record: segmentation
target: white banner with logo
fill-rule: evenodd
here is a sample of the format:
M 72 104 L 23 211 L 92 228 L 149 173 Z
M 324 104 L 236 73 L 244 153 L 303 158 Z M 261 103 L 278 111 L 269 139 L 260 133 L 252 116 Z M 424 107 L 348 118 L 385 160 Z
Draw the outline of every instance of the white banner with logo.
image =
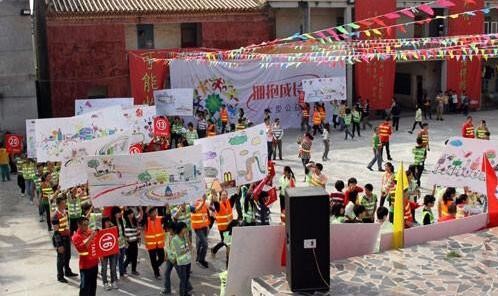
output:
M 205 194 L 206 187 L 203 176 L 202 149 L 199 145 L 170 150 L 138 154 L 126 155 L 90 156 L 86 158 L 86 167 L 90 196 L 94 207 L 115 206 L 163 206 L 167 203 L 171 205 L 186 203 L 191 203 Z
M 440 157 L 429 173 L 427 180 L 430 183 L 427 185 L 437 185 L 453 187 L 460 187 L 468 186 L 473 191 L 486 194 L 485 174 L 482 170 L 482 161 L 483 155 L 485 152 L 493 167 L 497 168 L 498 162 L 497 156 L 498 148 L 498 141 L 470 139 L 459 137 L 451 137 L 448 141 Z
M 248 184 L 261 180 L 267 175 L 267 144 L 265 127 L 264 123 L 241 131 L 217 135 L 217 136 L 200 139 L 195 141 L 195 145 L 202 145 L 203 162 L 205 171 L 204 176 L 208 184 L 217 179 L 227 187 L 233 187 L 241 185 Z
M 128 154 L 131 137 L 129 131 L 120 133 L 72 145 L 65 146 L 62 152 L 62 161 L 59 181 L 60 189 L 66 189 L 87 183 L 86 164 L 86 157 L 93 155 L 115 155 Z
M 302 80 L 302 85 L 304 93 L 304 98 L 305 102 L 337 101 L 345 101 L 347 98 L 346 81 L 346 77 L 345 76 L 341 77 L 337 77 L 323 78 Z
M 194 90 L 191 88 L 180 88 L 176 89 L 167 89 L 157 90 L 153 92 L 155 101 L 156 111 L 156 115 L 173 116 L 193 116 L 193 102 Z
M 194 103 L 194 109 L 206 109 L 217 118 L 222 104 L 226 104 L 231 122 L 236 123 L 238 108 L 244 108 L 248 119 L 255 123 L 262 123 L 264 118 L 264 109 L 270 109 L 272 118 L 279 118 L 283 128 L 298 127 L 301 119 L 301 114 L 298 102 L 298 92 L 302 90 L 301 80 L 325 77 L 345 77 L 345 67 L 338 67 L 334 68 L 324 65 L 301 63 L 289 66 L 275 65 L 271 67 L 263 67 L 257 62 L 242 62 L 236 67 L 221 63 L 214 65 L 194 61 L 174 60 L 170 62 L 171 84 L 172 88 L 194 88 L 195 92 Z
M 121 108 L 126 108 L 133 107 L 134 103 L 134 98 L 103 98 L 101 99 L 79 99 L 75 100 L 75 115 L 80 115 L 85 113 L 97 111 L 97 110 L 113 106 L 121 106 Z
M 30 158 L 36 158 L 36 120 L 34 119 L 27 119 L 26 122 L 26 137 L 27 153 L 27 157 Z
M 153 136 L 153 130 L 154 118 L 156 114 L 155 106 L 141 105 L 136 105 L 129 108 L 122 109 L 122 113 L 126 120 L 132 135 L 131 144 L 142 143 L 148 144 L 151 140 Z

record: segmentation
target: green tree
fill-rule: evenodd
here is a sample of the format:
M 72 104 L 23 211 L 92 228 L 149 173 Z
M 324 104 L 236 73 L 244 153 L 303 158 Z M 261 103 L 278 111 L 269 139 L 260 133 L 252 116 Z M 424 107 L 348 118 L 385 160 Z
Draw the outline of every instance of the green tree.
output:
M 97 169 L 100 164 L 98 160 L 96 159 L 92 159 L 87 162 L 87 166 L 90 168 L 93 168 L 97 173 Z
M 147 171 L 140 173 L 138 176 L 139 181 L 143 183 L 149 183 L 151 181 L 152 177 L 148 171 Z

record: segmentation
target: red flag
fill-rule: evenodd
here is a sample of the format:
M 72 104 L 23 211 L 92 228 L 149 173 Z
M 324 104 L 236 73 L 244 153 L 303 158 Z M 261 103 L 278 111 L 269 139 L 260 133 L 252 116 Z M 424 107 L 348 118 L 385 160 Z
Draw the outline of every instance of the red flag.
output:
M 95 239 L 96 245 L 96 252 L 98 257 L 104 257 L 117 254 L 119 252 L 118 235 L 118 231 L 117 227 L 113 227 L 101 230 L 100 230 Z
M 496 192 L 498 183 L 496 173 L 493 167 L 489 161 L 486 154 L 483 155 L 482 171 L 484 171 L 486 175 L 487 198 L 488 200 L 488 214 L 489 218 L 487 227 L 489 228 L 498 226 L 498 200 L 496 196 Z
M 267 191 L 268 195 L 268 199 L 266 201 L 265 205 L 268 206 L 269 206 L 277 200 L 277 191 L 275 187 L 273 187 Z

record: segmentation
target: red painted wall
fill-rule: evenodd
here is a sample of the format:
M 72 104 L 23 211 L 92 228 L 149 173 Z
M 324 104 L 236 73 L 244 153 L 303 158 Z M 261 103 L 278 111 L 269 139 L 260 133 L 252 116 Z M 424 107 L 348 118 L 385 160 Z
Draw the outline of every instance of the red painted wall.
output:
M 107 96 L 112 97 L 127 97 L 129 92 L 129 82 L 128 65 L 126 55 L 124 26 L 111 24 L 99 25 L 56 24 L 47 26 L 48 51 L 50 68 L 51 86 L 52 108 L 54 117 L 74 115 L 74 100 L 78 98 L 86 98 L 90 89 L 96 86 L 107 86 Z
M 232 49 L 247 45 L 260 43 L 266 41 L 270 41 L 274 39 L 274 30 L 273 21 L 268 19 L 261 20 L 257 19 L 238 22 L 202 22 L 202 46 L 211 48 Z

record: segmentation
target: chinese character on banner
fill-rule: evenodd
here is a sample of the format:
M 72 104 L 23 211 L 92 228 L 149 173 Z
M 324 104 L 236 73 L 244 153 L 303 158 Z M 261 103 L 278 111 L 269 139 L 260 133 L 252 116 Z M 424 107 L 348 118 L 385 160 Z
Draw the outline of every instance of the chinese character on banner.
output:
M 166 117 L 162 116 L 157 116 L 159 117 L 154 118 L 154 125 L 153 132 L 154 136 L 166 136 L 166 137 L 170 135 L 170 125 L 169 121 Z
M 6 134 L 5 137 L 5 146 L 8 153 L 14 154 L 21 153 L 22 151 L 23 144 L 22 143 L 22 136 L 18 135 L 10 134 Z
M 132 154 L 139 154 L 143 152 L 143 149 L 141 144 L 137 143 L 138 144 L 131 145 L 129 149 L 129 153 Z
M 95 239 L 97 250 L 97 257 L 104 257 L 117 254 L 119 252 L 118 235 L 118 231 L 117 227 L 108 228 L 98 231 L 100 232 L 96 235 Z
M 306 105 L 305 104 L 305 96 L 304 91 L 300 90 L 298 92 L 298 104 L 302 106 Z

